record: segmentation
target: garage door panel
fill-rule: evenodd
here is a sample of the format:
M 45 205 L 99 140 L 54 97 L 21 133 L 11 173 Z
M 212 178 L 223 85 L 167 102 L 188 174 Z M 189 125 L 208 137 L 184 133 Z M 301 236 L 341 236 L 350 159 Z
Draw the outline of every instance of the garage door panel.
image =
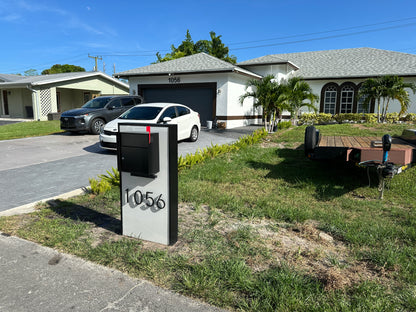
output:
M 196 87 L 188 88 L 184 87 L 178 88 L 179 87 L 165 88 L 144 88 L 141 86 L 144 98 L 146 103 L 157 102 L 169 102 L 182 104 L 189 107 L 200 114 L 201 124 L 205 126 L 207 120 L 212 120 L 214 115 L 214 101 L 215 89 L 211 88 L 200 88 Z

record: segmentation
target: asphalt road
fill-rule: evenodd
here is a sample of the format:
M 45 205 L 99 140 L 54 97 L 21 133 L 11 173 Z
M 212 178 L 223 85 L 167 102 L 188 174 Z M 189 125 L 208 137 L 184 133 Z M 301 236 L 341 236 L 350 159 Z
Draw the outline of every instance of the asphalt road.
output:
M 99 147 L 98 136 L 92 135 L 73 135 L 65 133 L 61 134 L 39 137 L 0 141 L 0 212 L 31 203 L 57 196 L 89 185 L 89 178 L 94 178 L 112 168 L 117 168 L 116 152 L 104 150 Z M 240 137 L 251 133 L 260 127 L 255 126 L 226 130 L 201 130 L 199 141 L 195 142 L 180 142 L 178 146 L 178 155 L 184 155 L 194 153 L 199 149 L 215 144 L 225 144 L 233 142 Z

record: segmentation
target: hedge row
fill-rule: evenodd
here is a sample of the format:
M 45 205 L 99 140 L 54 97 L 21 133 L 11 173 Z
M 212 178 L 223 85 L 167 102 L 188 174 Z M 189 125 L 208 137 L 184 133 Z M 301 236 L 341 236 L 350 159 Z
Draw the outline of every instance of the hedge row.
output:
M 303 113 L 299 119 L 299 124 L 317 124 L 340 123 L 350 122 L 355 123 L 363 122 L 370 123 L 377 123 L 377 114 L 372 113 L 368 114 L 346 113 L 333 115 L 324 113 Z M 390 123 L 405 122 L 416 122 L 416 113 L 409 113 L 405 116 L 400 117 L 398 113 L 388 113 L 386 116 L 386 122 Z

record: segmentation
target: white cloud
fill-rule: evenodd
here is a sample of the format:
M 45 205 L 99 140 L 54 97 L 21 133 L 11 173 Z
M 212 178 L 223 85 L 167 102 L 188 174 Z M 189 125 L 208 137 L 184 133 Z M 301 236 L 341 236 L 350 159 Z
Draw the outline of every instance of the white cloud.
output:
M 0 20 L 7 22 L 14 22 L 22 19 L 21 15 L 13 13 L 12 13 L 4 16 L 0 16 Z

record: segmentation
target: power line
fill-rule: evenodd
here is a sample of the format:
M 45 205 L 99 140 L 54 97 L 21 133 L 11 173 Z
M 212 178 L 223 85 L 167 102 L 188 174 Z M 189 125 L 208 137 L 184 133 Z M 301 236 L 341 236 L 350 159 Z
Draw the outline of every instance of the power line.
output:
M 229 50 L 241 50 L 258 48 L 265 47 L 284 45 L 299 43 L 314 41 L 330 39 L 345 37 L 355 35 L 373 32 L 375 32 L 392 29 L 398 28 L 402 28 L 416 25 L 416 23 L 409 23 L 409 24 L 393 26 L 389 27 L 375 29 L 356 32 L 336 35 L 313 38 L 291 41 L 261 45 L 252 46 L 237 48 L 233 48 Z
M 355 29 L 360 28 L 370 27 L 380 25 L 398 22 L 403 22 L 408 20 L 412 20 L 416 19 L 416 17 L 411 17 L 403 19 L 388 21 L 378 23 L 368 24 L 358 26 L 354 26 L 350 27 L 317 32 L 301 34 L 285 36 L 284 37 L 280 37 L 265 39 L 248 41 L 244 42 L 239 42 L 227 44 L 230 46 L 233 45 L 237 45 L 251 43 L 270 41 L 275 40 L 279 40 L 292 38 L 309 36 L 321 34 L 328 33 L 343 31 Z

